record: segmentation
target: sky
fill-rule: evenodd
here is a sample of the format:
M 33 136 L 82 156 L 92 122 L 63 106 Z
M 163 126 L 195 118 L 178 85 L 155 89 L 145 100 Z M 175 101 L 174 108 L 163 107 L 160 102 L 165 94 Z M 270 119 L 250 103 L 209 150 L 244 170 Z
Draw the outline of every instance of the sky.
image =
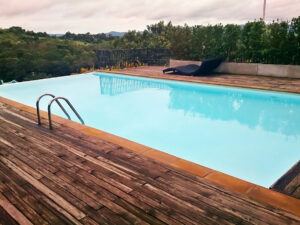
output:
M 61 34 L 69 31 L 75 33 L 97 33 L 113 31 L 144 30 L 147 25 L 163 20 L 167 22 L 171 20 L 174 25 L 181 25 L 186 24 L 191 25 L 225 23 L 233 23 L 242 24 L 250 20 L 258 19 L 262 17 L 263 0 L 0 0 L 0 27 L 5 28 L 13 26 L 20 26 L 28 30 L 39 31 L 56 34 Z M 278 19 L 286 20 L 300 16 L 300 0 L 267 0 L 266 20 L 270 21 Z

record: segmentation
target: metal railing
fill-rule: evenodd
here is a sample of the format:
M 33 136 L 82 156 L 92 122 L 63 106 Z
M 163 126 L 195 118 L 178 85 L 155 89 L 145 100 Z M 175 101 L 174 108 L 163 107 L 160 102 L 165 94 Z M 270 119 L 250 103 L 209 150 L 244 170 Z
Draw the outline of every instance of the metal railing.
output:
M 56 98 L 52 99 L 48 105 L 48 115 L 49 125 L 49 129 L 53 129 L 52 125 L 51 112 L 51 106 L 53 102 L 57 102 L 57 103 L 60 101 L 56 101 L 60 99 L 65 101 L 72 110 L 77 117 L 83 125 L 84 123 L 84 122 L 80 115 L 79 114 L 70 102 L 69 100 L 63 97 L 54 97 Z
M 40 110 L 39 104 L 41 99 L 46 96 L 49 96 L 53 98 L 53 100 L 56 96 L 52 94 L 47 93 L 42 95 L 37 99 L 36 103 L 37 115 L 38 121 L 38 125 L 39 125 L 43 124 L 41 123 Z M 70 116 L 60 102 L 58 100 L 56 101 L 59 106 L 65 114 L 70 121 L 71 117 Z
M 38 125 L 39 125 L 43 124 L 41 122 L 40 110 L 39 103 L 42 98 L 46 96 L 48 96 L 52 97 L 52 101 L 51 99 L 48 105 L 48 111 L 49 129 L 51 129 L 52 131 L 53 127 L 52 124 L 51 109 L 53 102 L 56 102 L 62 110 L 69 120 L 71 120 L 71 118 L 70 116 L 59 100 L 64 100 L 72 110 L 82 124 L 85 124 L 83 120 L 79 114 L 71 103 L 67 98 L 61 97 L 56 97 L 56 96 L 52 94 L 47 93 L 42 95 L 37 99 L 36 103 L 37 115 L 38 121 Z

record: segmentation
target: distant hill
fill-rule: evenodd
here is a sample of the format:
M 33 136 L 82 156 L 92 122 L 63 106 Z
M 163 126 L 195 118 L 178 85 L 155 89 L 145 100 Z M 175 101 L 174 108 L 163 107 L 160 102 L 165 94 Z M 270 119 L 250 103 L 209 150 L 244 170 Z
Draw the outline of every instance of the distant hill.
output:
M 122 32 L 112 31 L 108 33 L 105 34 L 113 36 L 114 37 L 120 37 L 124 36 L 125 32 Z
M 53 34 L 49 34 L 50 37 L 53 37 L 63 39 L 78 41 L 82 41 L 90 43 L 95 43 L 106 40 L 109 40 L 121 38 L 124 36 L 125 32 L 121 32 L 113 31 L 106 33 L 104 33 L 92 34 L 88 32 L 89 33 L 72 33 L 68 31 L 64 34 L 55 33 Z
M 119 37 L 123 37 L 126 32 L 122 32 L 112 31 L 104 34 L 108 35 L 106 36 Z M 66 34 L 49 34 L 49 36 L 56 37 L 61 37 L 65 35 Z
M 65 34 L 49 34 L 49 36 L 56 37 L 61 37 Z

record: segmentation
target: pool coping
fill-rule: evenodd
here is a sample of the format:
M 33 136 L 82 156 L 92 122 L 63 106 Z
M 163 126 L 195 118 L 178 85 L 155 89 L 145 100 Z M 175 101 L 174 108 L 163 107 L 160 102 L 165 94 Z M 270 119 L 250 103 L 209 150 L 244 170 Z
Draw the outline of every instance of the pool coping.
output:
M 129 140 L 116 135 L 111 134 L 104 131 L 63 118 L 59 116 L 53 115 L 52 120 L 58 124 L 72 128 L 82 132 L 87 135 L 99 138 L 118 145 L 134 152 L 150 158 L 167 165 L 200 177 L 226 190 L 241 194 L 259 203 L 267 204 L 286 211 L 300 217 L 300 200 L 295 198 L 249 182 L 198 164 L 191 162 L 164 152 Z M 36 114 L 36 109 L 32 107 L 0 96 L 0 102 L 16 108 L 27 113 Z M 47 112 L 41 110 L 41 116 L 44 120 L 48 118 Z

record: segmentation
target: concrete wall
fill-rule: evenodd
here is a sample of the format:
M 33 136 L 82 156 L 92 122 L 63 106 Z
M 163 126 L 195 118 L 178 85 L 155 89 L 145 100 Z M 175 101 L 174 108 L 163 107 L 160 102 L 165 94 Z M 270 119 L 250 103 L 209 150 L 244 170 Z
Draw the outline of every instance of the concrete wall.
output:
M 216 72 L 224 74 L 238 74 L 249 75 L 268 76 L 281 77 L 296 78 L 300 78 L 300 66 L 298 65 L 276 65 L 268 64 L 246 63 L 237 63 L 225 62 L 220 65 L 216 70 Z M 189 64 L 200 64 L 200 62 L 198 61 L 191 61 L 175 60 L 171 60 L 170 62 L 170 66 L 177 66 Z

